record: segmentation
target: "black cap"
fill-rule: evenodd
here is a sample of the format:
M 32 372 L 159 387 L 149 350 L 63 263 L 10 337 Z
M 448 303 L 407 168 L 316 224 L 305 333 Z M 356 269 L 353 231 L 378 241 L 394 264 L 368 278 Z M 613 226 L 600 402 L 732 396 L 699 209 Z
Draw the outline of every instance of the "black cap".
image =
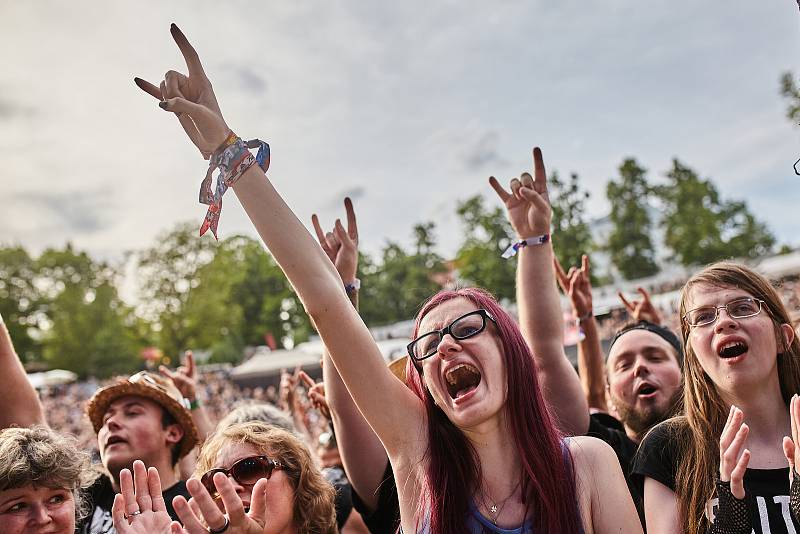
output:
M 682 367 L 683 363 L 683 352 L 681 342 L 676 334 L 667 328 L 645 320 L 628 324 L 622 327 L 616 332 L 611 341 L 609 347 L 609 354 L 614 344 L 620 337 L 628 332 L 635 330 L 645 330 L 654 333 L 669 343 L 675 349 L 678 362 Z

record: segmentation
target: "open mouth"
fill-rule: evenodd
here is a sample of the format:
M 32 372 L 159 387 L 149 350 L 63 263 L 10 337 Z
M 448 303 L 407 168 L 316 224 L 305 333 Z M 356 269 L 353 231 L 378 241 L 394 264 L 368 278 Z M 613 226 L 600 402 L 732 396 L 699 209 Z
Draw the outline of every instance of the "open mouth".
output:
M 448 391 L 451 399 L 457 399 L 475 389 L 481 383 L 481 375 L 477 368 L 467 363 L 457 365 L 450 369 L 445 374 L 445 378 Z
M 722 359 L 734 358 L 743 354 L 748 351 L 748 347 L 746 343 L 742 341 L 734 341 L 732 342 L 726 343 L 718 349 L 718 354 Z
M 644 396 L 651 395 L 657 391 L 656 387 L 648 383 L 643 383 L 639 385 L 636 391 L 636 395 Z
M 105 448 L 109 448 L 111 446 L 115 444 L 122 443 L 126 443 L 126 440 L 123 439 L 117 436 L 112 436 L 107 439 L 106 443 Z

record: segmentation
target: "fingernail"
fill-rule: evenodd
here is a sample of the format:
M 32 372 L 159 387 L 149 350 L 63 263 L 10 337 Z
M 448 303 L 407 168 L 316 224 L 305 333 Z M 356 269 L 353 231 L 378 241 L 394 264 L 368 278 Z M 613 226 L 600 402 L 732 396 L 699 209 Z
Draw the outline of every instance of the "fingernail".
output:
M 161 109 L 167 110 L 168 104 L 166 101 L 160 101 L 158 105 Z

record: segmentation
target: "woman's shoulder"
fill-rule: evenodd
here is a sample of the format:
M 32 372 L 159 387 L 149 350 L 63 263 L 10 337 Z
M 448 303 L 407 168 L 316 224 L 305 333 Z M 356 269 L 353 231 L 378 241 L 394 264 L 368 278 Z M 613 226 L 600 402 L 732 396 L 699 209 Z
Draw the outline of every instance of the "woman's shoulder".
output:
M 569 450 L 576 473 L 581 474 L 596 474 L 605 470 L 610 466 L 618 466 L 619 462 L 613 449 L 605 442 L 597 438 L 589 436 L 573 436 L 564 441 Z

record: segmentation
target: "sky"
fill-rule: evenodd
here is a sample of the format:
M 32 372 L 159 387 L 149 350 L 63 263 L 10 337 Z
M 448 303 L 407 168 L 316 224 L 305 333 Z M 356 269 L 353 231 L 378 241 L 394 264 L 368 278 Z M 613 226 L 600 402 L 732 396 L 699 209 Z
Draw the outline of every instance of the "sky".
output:
M 160 233 L 182 220 L 202 221 L 206 208 L 196 201 L 206 165 L 175 119 L 133 84 L 134 75 L 158 83 L 167 70 L 187 71 L 168 26 L 177 22 L 197 49 L 228 123 L 241 137 L 266 139 L 272 147 L 271 180 L 304 223 L 316 212 L 327 226 L 343 213 L 342 198 L 349 194 L 355 202 L 363 249 L 375 252 L 388 240 L 410 243 L 413 224 L 433 220 L 442 254 L 454 254 L 462 238 L 455 212 L 457 201 L 482 193 L 492 204 L 500 203 L 486 181 L 491 174 L 506 182 L 531 167 L 531 147 L 541 145 L 548 171 L 577 172 L 591 195 L 587 217 L 601 217 L 609 211 L 604 187 L 625 157 L 635 157 L 657 183 L 676 157 L 717 184 L 724 198 L 745 200 L 782 242 L 800 247 L 800 180 L 791 167 L 800 154 L 800 127 L 787 121 L 778 77 L 788 69 L 800 77 L 800 13 L 794 0 L 734 1 L 677 0 L 673 2 L 540 0 L 359 2 L 337 0 L 293 2 L 20 1 L 0 0 L 0 188 L 0 244 L 22 244 L 34 253 L 68 242 L 106 260 L 152 245 Z M 234 195 L 227 195 L 219 235 L 256 235 Z

